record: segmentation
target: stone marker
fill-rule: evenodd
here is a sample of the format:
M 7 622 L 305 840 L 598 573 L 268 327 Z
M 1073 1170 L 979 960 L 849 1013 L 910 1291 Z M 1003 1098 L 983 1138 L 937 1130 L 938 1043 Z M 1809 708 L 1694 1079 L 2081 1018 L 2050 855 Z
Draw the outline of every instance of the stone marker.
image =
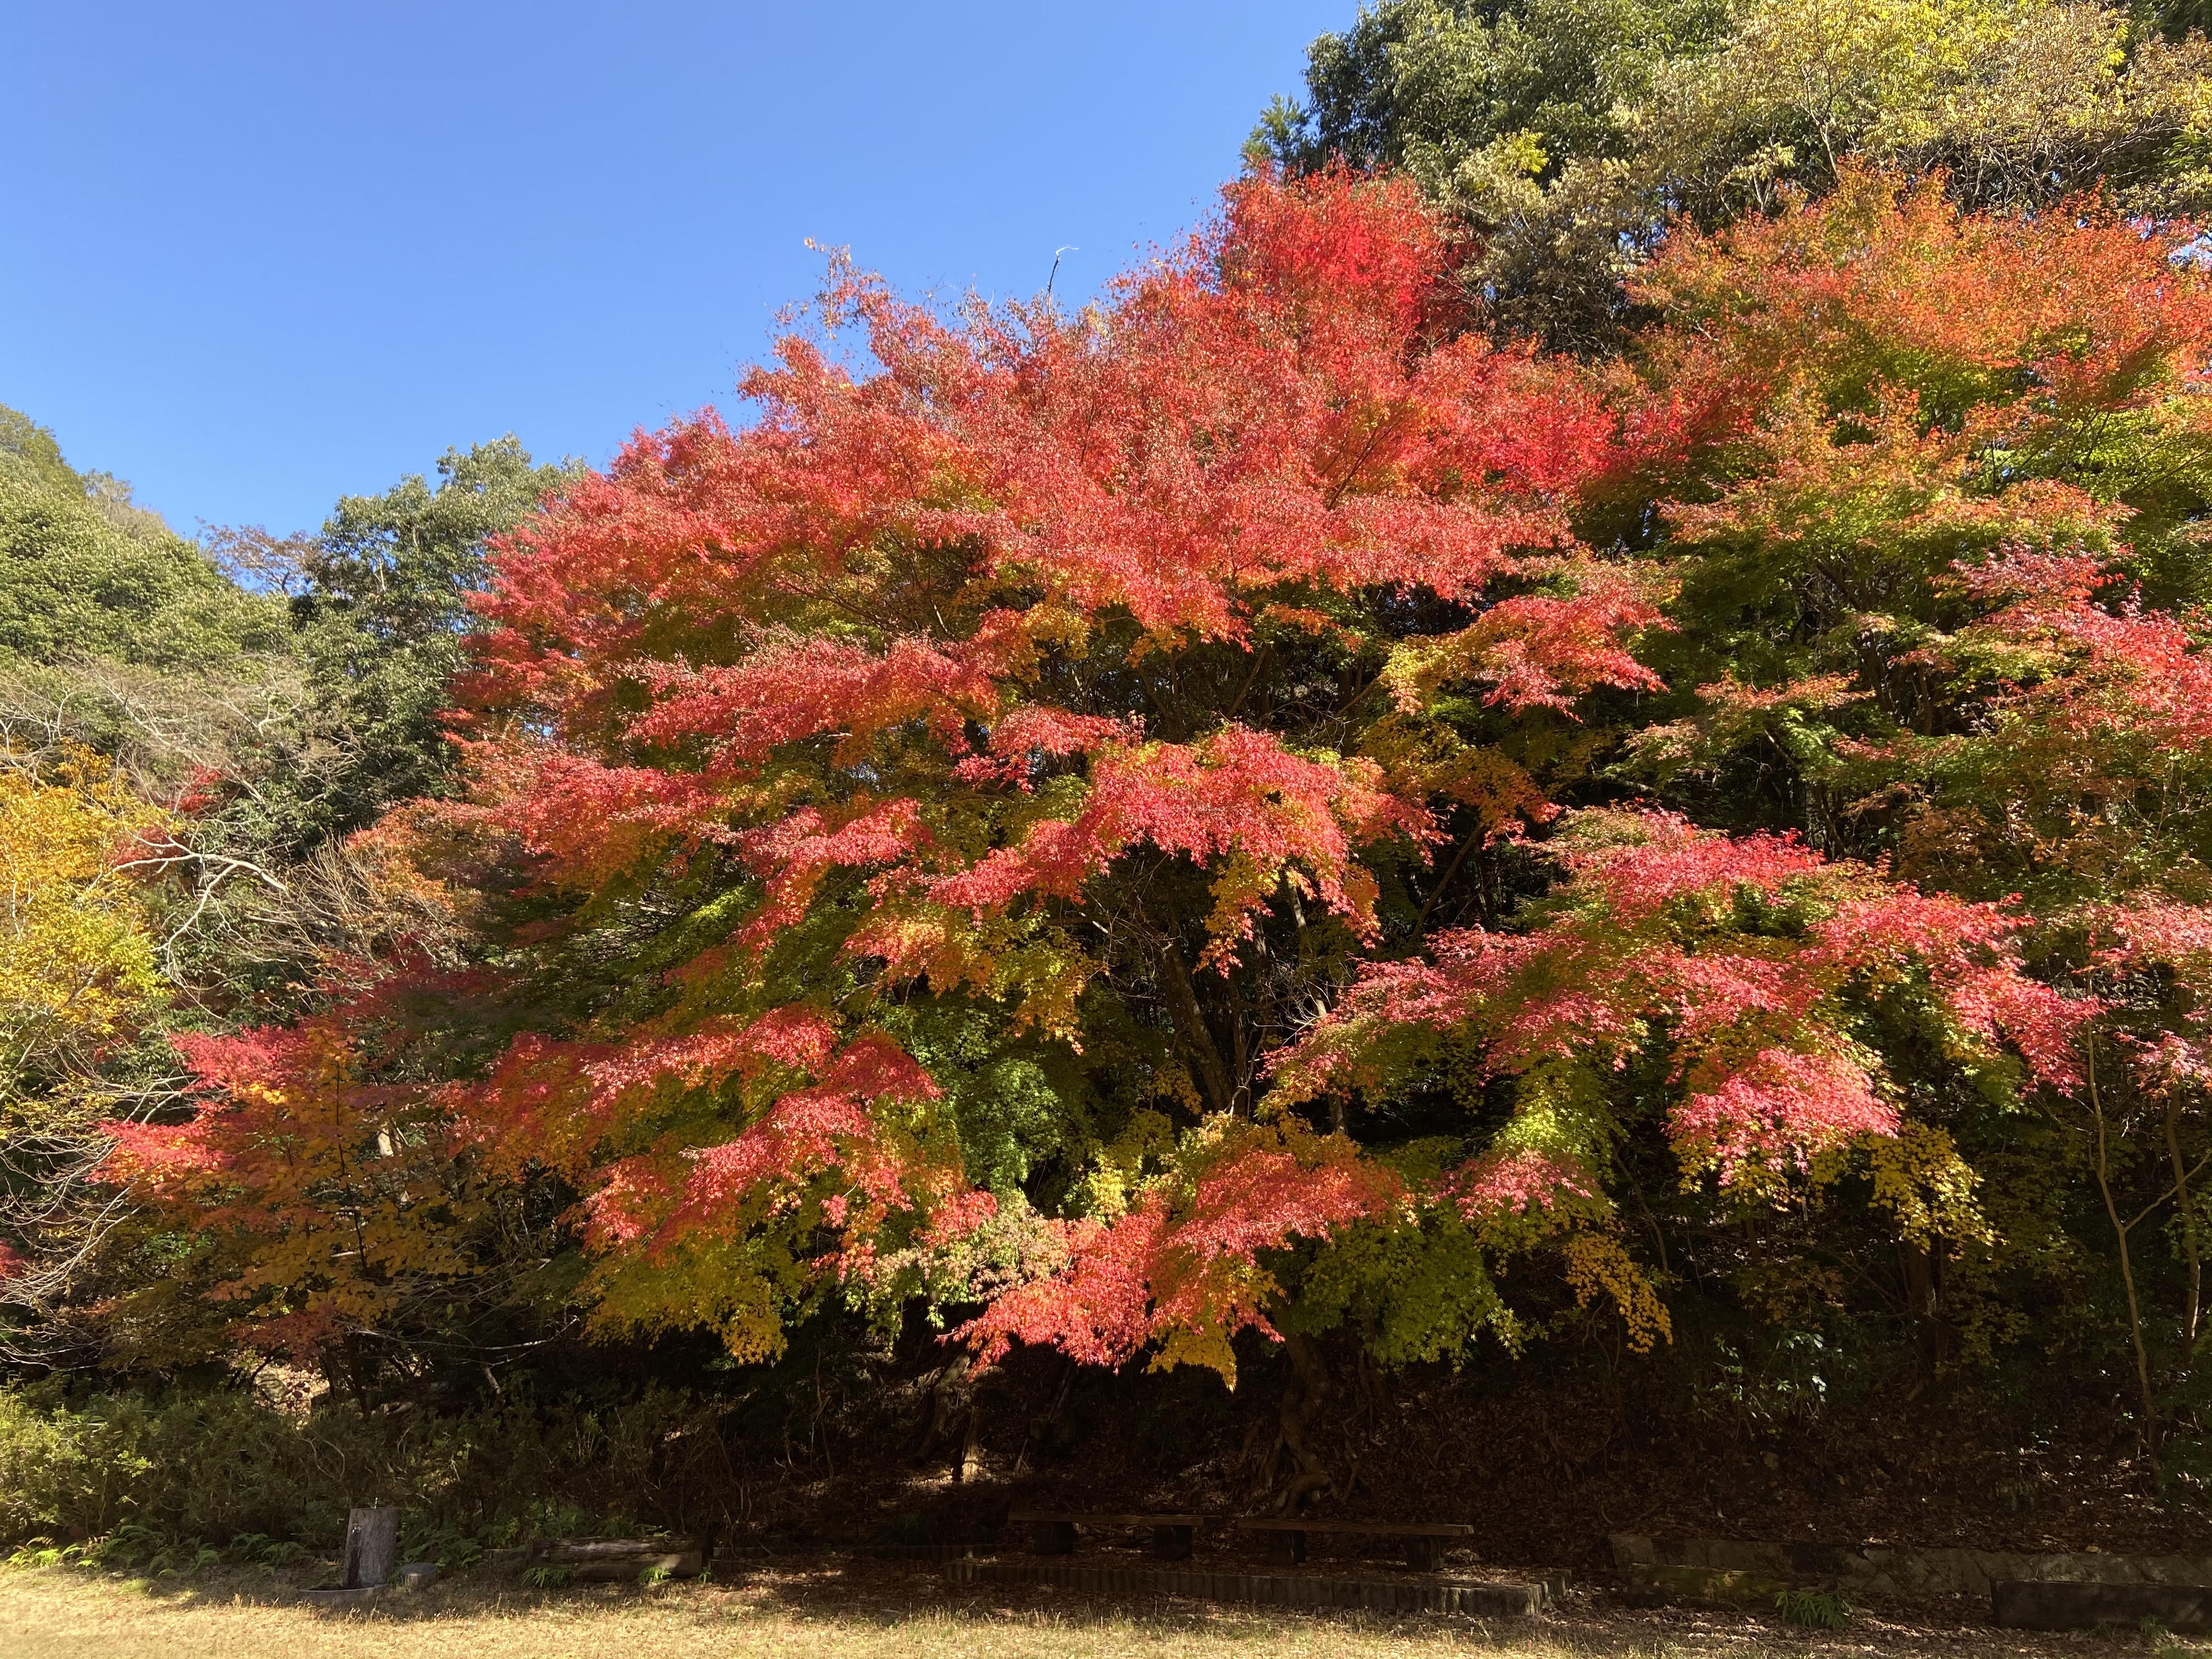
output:
M 434 1562 L 416 1562 L 401 1565 L 397 1571 L 395 1580 L 400 1589 L 411 1591 L 426 1589 L 436 1580 L 439 1573 L 439 1566 Z
M 344 1546 L 341 1588 L 353 1589 L 380 1587 L 390 1577 L 396 1560 L 399 1511 L 395 1507 L 367 1507 L 350 1510 Z

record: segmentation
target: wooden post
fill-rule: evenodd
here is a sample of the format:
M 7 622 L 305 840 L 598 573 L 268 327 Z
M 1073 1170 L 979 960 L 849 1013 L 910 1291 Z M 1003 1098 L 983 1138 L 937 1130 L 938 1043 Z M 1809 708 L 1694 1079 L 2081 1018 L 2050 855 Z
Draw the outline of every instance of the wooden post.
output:
M 1286 1566 L 1302 1564 L 1307 1559 L 1307 1539 L 1304 1530 L 1278 1529 L 1268 1532 L 1270 1565 Z
M 399 1511 L 394 1507 L 354 1508 L 349 1512 L 343 1561 L 343 1589 L 375 1588 L 383 1585 L 390 1577 L 396 1562 Z
M 1169 1560 L 1184 1560 L 1189 1559 L 1193 1552 L 1194 1528 L 1188 1525 L 1161 1524 L 1153 1528 L 1153 1553 L 1159 1559 Z
M 1404 1540 L 1405 1558 L 1407 1567 L 1417 1571 L 1432 1572 L 1440 1571 L 1443 1564 L 1443 1540 L 1435 1535 L 1409 1534 Z

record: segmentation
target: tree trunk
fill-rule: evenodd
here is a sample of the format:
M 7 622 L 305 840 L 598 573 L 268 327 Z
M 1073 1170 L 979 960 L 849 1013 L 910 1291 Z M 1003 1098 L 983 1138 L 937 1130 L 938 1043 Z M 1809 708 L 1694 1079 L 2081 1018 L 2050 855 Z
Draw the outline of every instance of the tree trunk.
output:
M 1218 1113 L 1240 1110 L 1241 1097 L 1200 1007 L 1188 966 L 1184 963 L 1178 944 L 1172 938 L 1163 945 L 1160 954 L 1161 976 L 1176 1035 L 1199 1070 L 1199 1079 L 1211 1107 Z
M 2169 1097 L 2165 1115 L 2165 1137 L 2174 1177 L 2174 1192 L 2179 1216 L 2179 1234 L 2188 1272 L 2184 1324 L 2187 1350 L 2193 1355 L 2201 1317 L 2203 1269 L 2195 1217 L 2177 1127 L 2178 1103 Z
M 1309 1337 L 1295 1334 L 1285 1337 L 1285 1349 L 1293 1370 L 1280 1407 L 1277 1442 L 1263 1472 L 1262 1490 L 1271 1483 L 1285 1454 L 1292 1465 L 1290 1477 L 1273 1506 L 1278 1511 L 1295 1509 L 1334 1487 L 1334 1478 L 1309 1443 L 1309 1432 L 1332 1387 L 1328 1371 L 1317 1345 Z
M 2130 1243 L 2132 1223 L 2123 1222 L 2111 1187 L 2108 1127 L 2096 1075 L 2093 1036 L 2085 1041 L 2086 1075 L 2094 1121 L 2094 1171 L 2104 1205 L 2115 1233 L 2139 1388 L 2144 1414 L 2142 1432 L 2145 1449 L 2155 1464 L 2158 1450 L 2158 1419 Z
M 1944 1348 L 1937 1257 L 1925 1244 L 1907 1241 L 1899 1244 L 1908 1312 L 1915 1343 L 1929 1375 L 1932 1376 L 1942 1360 Z
M 972 1364 L 972 1356 L 963 1350 L 939 1371 L 931 1386 L 921 1434 L 909 1457 L 917 1462 L 925 1459 L 945 1436 L 960 1407 L 966 1403 L 965 1381 Z
M 954 1480 L 969 1484 L 977 1479 L 981 1472 L 980 1435 L 981 1412 L 981 1403 L 970 1398 L 960 1455 L 954 1471 Z

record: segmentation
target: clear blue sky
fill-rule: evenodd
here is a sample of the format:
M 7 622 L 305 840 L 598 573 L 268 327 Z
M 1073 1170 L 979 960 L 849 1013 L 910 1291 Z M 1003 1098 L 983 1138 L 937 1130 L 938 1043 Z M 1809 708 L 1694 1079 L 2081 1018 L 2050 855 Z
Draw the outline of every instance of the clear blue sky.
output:
M 52 428 L 75 464 L 115 471 L 187 534 L 200 522 L 312 527 L 340 493 L 380 489 L 452 446 L 514 430 L 536 454 L 603 460 L 631 430 L 730 397 L 738 367 L 761 356 L 776 308 L 811 292 L 821 266 L 803 240 L 846 246 L 903 289 L 1032 294 L 1066 243 L 1060 290 L 1076 298 L 1205 211 L 1269 94 L 1298 90 L 1306 43 L 1352 21 L 1356 0 L 1120 0 L 1115 3 L 805 4 L 313 0 L 268 3 L 0 3 L 0 106 L 9 116 L 0 191 L 0 398 Z

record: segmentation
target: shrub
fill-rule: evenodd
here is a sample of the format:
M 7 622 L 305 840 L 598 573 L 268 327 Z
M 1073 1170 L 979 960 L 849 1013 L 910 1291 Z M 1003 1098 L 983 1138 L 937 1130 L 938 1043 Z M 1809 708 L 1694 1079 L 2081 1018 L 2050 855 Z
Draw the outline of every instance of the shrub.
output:
M 240 1389 L 155 1397 L 122 1392 L 73 1398 L 52 1384 L 0 1389 L 0 1547 L 110 1540 L 100 1554 L 139 1560 L 212 1541 L 241 1559 L 264 1560 L 291 1546 L 332 1548 L 341 1540 L 348 1507 L 374 1501 L 399 1505 L 410 1548 L 449 1567 L 465 1565 L 484 1548 L 536 1534 L 695 1520 L 724 1468 L 720 1407 L 653 1387 L 612 1404 L 518 1399 L 497 1407 L 442 1414 L 417 1410 L 371 1417 L 327 1396 L 305 1414 L 287 1413 Z

